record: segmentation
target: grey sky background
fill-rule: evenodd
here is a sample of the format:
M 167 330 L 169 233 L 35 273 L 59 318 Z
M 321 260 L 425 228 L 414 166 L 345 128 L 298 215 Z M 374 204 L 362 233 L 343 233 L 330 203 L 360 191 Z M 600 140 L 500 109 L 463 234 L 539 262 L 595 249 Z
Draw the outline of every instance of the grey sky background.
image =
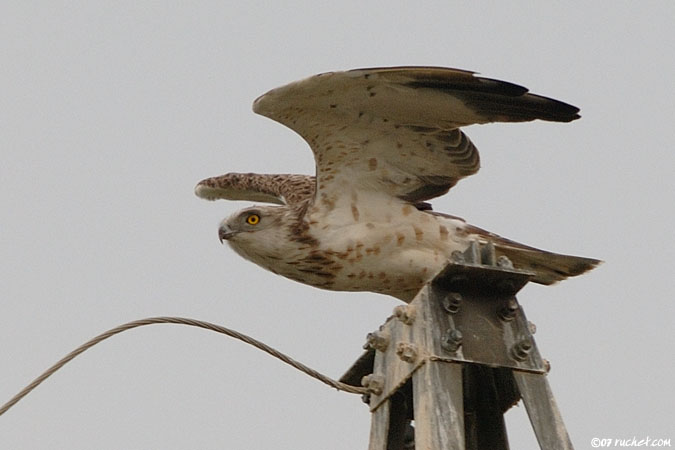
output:
M 434 202 L 435 209 L 464 217 L 473 224 L 540 248 L 604 259 L 606 263 L 594 272 L 553 287 L 527 286 L 519 297 L 530 320 L 538 325 L 537 344 L 553 368 L 548 377 L 576 449 L 590 448 L 590 438 L 675 438 L 673 266 L 675 69 L 675 2 L 621 2 L 299 2 L 4 2 L 0 4 L 0 404 L 5 402 L 55 361 L 94 335 L 127 321 L 156 315 L 178 315 L 212 321 L 252 335 L 331 376 L 339 377 L 360 354 L 365 335 L 384 321 L 399 301 L 375 294 L 333 293 L 310 288 L 263 271 L 217 242 L 217 222 L 246 203 L 204 202 L 192 194 L 198 180 L 230 171 L 314 173 L 311 151 L 293 132 L 250 111 L 253 99 L 269 89 L 320 72 L 370 66 L 433 65 L 462 68 L 525 85 L 534 92 L 581 106 L 582 119 L 569 124 L 542 123 L 475 126 L 465 130 L 481 151 L 483 169 Z M 93 348 L 62 369 L 0 419 L 1 449 L 232 449 L 367 448 L 370 416 L 358 396 L 334 391 L 254 349 L 211 332 L 176 325 L 157 325 L 126 332 Z M 506 415 L 512 448 L 536 448 L 522 405 Z

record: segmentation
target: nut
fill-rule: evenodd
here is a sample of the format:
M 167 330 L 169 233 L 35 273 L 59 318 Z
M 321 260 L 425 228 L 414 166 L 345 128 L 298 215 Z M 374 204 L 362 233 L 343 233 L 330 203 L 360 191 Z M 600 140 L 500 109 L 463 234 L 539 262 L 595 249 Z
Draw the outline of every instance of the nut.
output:
M 417 349 L 415 345 L 410 343 L 398 342 L 396 349 L 396 353 L 403 362 L 413 363 L 417 358 Z
M 462 301 L 462 295 L 456 292 L 449 292 L 442 300 L 442 306 L 445 311 L 450 314 L 454 314 L 458 312 Z
M 361 381 L 361 385 L 369 390 L 369 392 L 375 395 L 379 395 L 382 393 L 384 385 L 384 377 L 380 375 L 370 374 L 363 377 Z
M 395 317 L 402 322 L 407 325 L 411 325 L 414 321 L 416 314 L 416 310 L 414 306 L 408 305 L 400 305 L 395 307 L 393 312 Z

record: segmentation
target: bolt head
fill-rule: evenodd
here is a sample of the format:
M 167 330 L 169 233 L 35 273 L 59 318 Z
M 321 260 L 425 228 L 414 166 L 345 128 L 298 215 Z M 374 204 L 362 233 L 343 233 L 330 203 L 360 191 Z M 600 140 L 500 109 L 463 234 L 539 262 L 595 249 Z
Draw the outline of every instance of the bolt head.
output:
M 498 257 L 496 266 L 507 269 L 512 269 L 514 268 L 513 264 L 509 258 L 504 255 L 502 255 Z
M 464 253 L 460 251 L 456 250 L 451 253 L 451 258 L 454 263 L 462 264 L 466 261 Z
M 536 333 L 537 329 L 536 325 L 533 322 L 529 321 L 528 322 L 528 326 L 529 332 L 533 335 Z
M 442 306 L 445 311 L 450 314 L 454 314 L 458 312 L 462 301 L 462 295 L 456 292 L 451 292 L 446 295 L 442 300 Z
M 506 303 L 504 307 L 499 311 L 499 315 L 502 320 L 507 321 L 511 321 L 516 317 L 518 309 L 519 309 L 519 305 L 515 297 L 511 297 Z
M 453 329 L 449 329 L 443 337 L 441 343 L 442 348 L 447 351 L 451 353 L 455 353 L 459 348 L 462 344 L 463 338 L 461 331 L 455 328 L 451 328 Z
M 533 348 L 533 341 L 529 338 L 524 338 L 512 346 L 511 352 L 511 356 L 517 361 L 523 361 L 526 359 Z
M 361 381 L 361 385 L 369 390 L 370 394 L 380 395 L 382 392 L 384 384 L 384 378 L 380 375 L 370 374 L 363 377 Z
M 411 363 L 415 362 L 417 358 L 417 348 L 414 344 L 403 342 L 399 342 L 396 349 L 396 353 L 402 361 L 406 362 Z
M 400 305 L 395 307 L 393 312 L 395 317 L 402 322 L 407 325 L 411 325 L 414 321 L 416 313 L 415 307 L 411 305 Z
M 364 347 L 365 349 L 372 348 L 379 351 L 383 352 L 387 349 L 389 342 L 389 333 L 385 331 L 378 330 L 368 334 L 366 338 L 367 341 Z

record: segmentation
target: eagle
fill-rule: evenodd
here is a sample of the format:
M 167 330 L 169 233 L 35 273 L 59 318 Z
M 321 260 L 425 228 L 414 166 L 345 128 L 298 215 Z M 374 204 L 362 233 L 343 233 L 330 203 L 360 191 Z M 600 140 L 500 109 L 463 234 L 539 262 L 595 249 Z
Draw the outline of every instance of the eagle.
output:
M 507 256 L 516 268 L 533 272 L 533 282 L 548 285 L 588 271 L 601 263 L 596 259 L 558 254 L 523 245 L 467 223 L 464 219 L 434 211 L 427 200 L 443 195 L 461 179 L 479 171 L 479 151 L 460 128 L 468 125 L 495 122 L 524 122 L 536 120 L 567 122 L 580 118 L 577 106 L 534 94 L 516 84 L 478 76 L 475 72 L 441 67 L 392 67 L 360 69 L 322 73 L 272 90 L 254 100 L 253 111 L 291 128 L 309 144 L 315 159 L 316 175 L 231 173 L 202 180 L 196 186 L 195 195 L 208 200 L 225 199 L 265 203 L 240 210 L 219 223 L 218 237 L 244 258 L 272 272 L 310 286 L 337 291 L 366 291 L 389 295 L 408 302 L 447 265 L 454 252 L 464 252 L 472 242 L 492 243 L 498 256 Z

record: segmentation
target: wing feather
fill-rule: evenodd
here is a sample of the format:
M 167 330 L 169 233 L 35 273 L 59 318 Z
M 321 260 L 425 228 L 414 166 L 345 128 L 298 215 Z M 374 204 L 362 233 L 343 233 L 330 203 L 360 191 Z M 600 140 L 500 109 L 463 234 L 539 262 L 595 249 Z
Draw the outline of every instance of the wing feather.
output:
M 478 151 L 465 134 L 457 129 L 462 126 L 492 122 L 519 122 L 539 119 L 549 121 L 567 122 L 578 118 L 578 108 L 556 100 L 528 93 L 527 89 L 516 84 L 476 76 L 470 71 L 430 67 L 396 67 L 333 72 L 318 75 L 274 89 L 254 101 L 254 111 L 281 123 L 296 131 L 309 143 L 314 153 L 317 169 L 317 197 L 337 195 L 349 184 L 360 190 L 377 190 L 411 202 L 422 201 L 444 194 L 459 180 L 478 171 L 480 165 Z
M 295 205 L 312 198 L 315 190 L 315 178 L 307 175 L 281 174 L 228 173 L 220 176 L 208 178 L 199 182 L 195 188 L 195 194 L 200 197 L 209 200 L 223 199 L 230 200 L 240 200 L 270 203 L 282 205 Z

